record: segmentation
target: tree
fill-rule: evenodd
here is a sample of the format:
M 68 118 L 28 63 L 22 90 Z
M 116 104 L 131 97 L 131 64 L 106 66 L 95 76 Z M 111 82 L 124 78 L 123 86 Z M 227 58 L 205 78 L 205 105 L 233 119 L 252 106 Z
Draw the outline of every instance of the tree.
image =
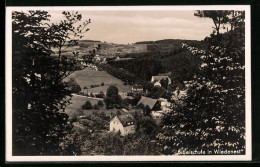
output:
M 122 115 L 120 111 L 121 110 L 117 110 L 116 115 Z
M 106 98 L 104 99 L 107 109 L 120 108 L 122 103 L 122 101 L 121 96 L 117 93 L 119 92 L 117 87 L 113 85 L 109 86 L 111 87 L 108 87 L 106 95 Z
M 144 109 L 145 107 L 143 103 L 139 103 L 136 107 L 138 109 Z
M 52 56 L 53 52 L 52 49 L 58 46 L 57 42 L 69 37 L 61 35 L 57 36 L 57 31 L 53 29 L 53 25 L 48 25 L 50 15 L 45 11 L 27 11 L 26 13 L 16 11 L 12 13 L 12 66 L 13 110 L 13 155 L 58 155 L 63 154 L 64 150 L 59 146 L 72 127 L 68 122 L 68 115 L 62 112 L 69 103 L 71 94 L 63 80 L 67 75 L 77 68 L 77 65 L 74 58 L 69 59 L 59 54 L 58 58 Z M 74 25 L 65 21 L 63 25 L 67 27 Z M 72 19 L 73 15 L 66 15 L 66 19 Z M 55 26 L 60 29 L 64 28 L 61 26 Z M 69 29 L 62 29 L 64 33 Z M 76 17 L 74 21 L 78 20 Z
M 145 116 L 147 115 L 139 117 L 138 116 L 136 128 L 137 133 L 145 134 L 149 135 L 153 135 L 155 136 L 158 129 L 158 127 L 154 120 L 149 116 Z
M 236 11 L 237 17 L 230 16 L 233 21 L 237 22 L 233 30 L 219 35 L 212 34 L 208 41 L 210 46 L 208 50 L 201 50 L 184 44 L 184 48 L 190 50 L 195 56 L 199 56 L 202 61 L 199 72 L 194 76 L 192 80 L 186 82 L 187 95 L 183 100 L 184 104 L 180 104 L 176 103 L 175 109 L 164 117 L 164 132 L 158 135 L 160 142 L 164 154 L 173 154 L 180 150 L 216 149 L 245 150 L 245 78 L 244 74 L 245 70 L 244 61 L 245 57 L 244 28 L 244 12 Z
M 154 84 L 150 82 L 146 81 L 148 82 L 144 82 L 143 84 L 143 88 L 144 90 L 148 90 L 148 91 L 152 90 L 152 89 L 154 86 Z
M 160 83 L 163 88 L 167 90 L 168 85 L 168 81 L 169 82 L 167 78 L 165 79 L 160 80 Z
M 77 93 L 81 91 L 81 87 L 79 85 L 76 81 L 75 78 L 70 78 L 70 80 L 68 82 L 68 87 L 71 91 L 73 93 Z
M 122 102 L 122 107 L 128 109 L 129 105 L 129 103 L 128 99 L 123 99 Z
M 166 96 L 167 91 L 162 87 L 154 87 L 150 90 L 152 91 L 149 91 L 148 96 L 149 97 L 156 99 L 160 98 L 161 97 Z
M 151 111 L 152 111 L 148 105 L 146 105 L 143 109 L 143 111 L 144 115 L 149 116 L 151 116 Z
M 133 105 L 137 105 L 140 100 L 142 96 L 142 94 L 140 93 L 135 93 L 134 96 Z
M 83 106 L 82 104 L 82 109 L 88 110 L 93 108 L 91 103 L 88 99 Z
M 62 55 L 62 52 L 67 48 L 71 46 L 76 45 L 78 44 L 78 40 L 82 38 L 84 33 L 90 30 L 87 27 L 86 29 L 87 25 L 92 21 L 90 19 L 85 21 L 80 24 L 78 24 L 81 20 L 82 19 L 82 15 L 80 13 L 76 12 L 69 12 L 63 11 L 62 13 L 66 19 L 61 21 L 57 24 L 52 23 L 47 32 L 51 37 L 51 41 L 53 45 L 49 46 L 52 47 L 58 50 L 58 55 L 56 73 L 58 74 L 63 73 L 64 77 L 62 78 L 64 78 L 72 73 L 73 71 L 78 69 L 79 67 L 75 66 L 73 67 L 74 69 L 70 71 L 64 71 L 59 68 L 60 64 L 63 60 L 66 61 L 70 60 L 71 61 L 75 64 L 79 63 L 77 62 L 78 58 L 79 52 L 72 51 L 74 56 L 71 60 L 67 57 Z M 65 68 L 69 68 L 66 66 L 62 67 Z
M 93 93 L 90 93 L 90 97 L 95 97 Z
M 106 96 L 108 97 L 112 97 L 114 95 L 118 95 L 119 91 L 117 87 L 113 85 L 109 86 L 111 87 L 108 87 Z
M 103 108 L 104 106 L 104 104 L 102 100 L 99 100 L 97 104 L 100 108 Z
M 219 30 L 221 29 L 221 26 L 223 26 L 222 28 L 225 28 L 224 25 L 224 24 L 228 23 L 229 17 L 228 19 L 228 15 L 229 15 L 231 11 L 223 10 L 214 10 L 216 11 L 212 10 L 213 11 L 209 10 L 210 11 L 203 10 L 199 10 L 195 12 L 194 15 L 199 17 L 203 17 L 210 18 L 213 20 L 215 26 L 214 30 L 215 29 L 218 36 L 219 34 Z
M 98 110 L 99 110 L 99 107 L 96 103 L 93 108 L 93 109 Z
M 98 98 L 104 98 L 105 97 L 105 93 L 104 95 L 103 91 L 99 91 L 101 92 L 95 96 Z

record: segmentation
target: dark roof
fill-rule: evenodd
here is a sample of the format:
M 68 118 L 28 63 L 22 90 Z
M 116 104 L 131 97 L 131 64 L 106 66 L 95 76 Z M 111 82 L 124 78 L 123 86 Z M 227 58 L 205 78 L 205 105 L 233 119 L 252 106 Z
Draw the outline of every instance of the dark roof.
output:
M 169 76 L 173 73 L 172 72 L 169 72 L 165 73 L 160 73 L 156 76 Z
M 158 80 L 159 81 L 163 79 L 168 79 L 170 77 L 166 76 L 151 76 L 155 79 L 153 80 Z
M 153 108 L 155 105 L 157 101 L 157 99 L 154 99 L 146 97 L 142 97 L 138 103 L 139 106 L 140 103 L 144 104 L 145 107 L 147 105 L 151 108 L 149 109 L 153 109 Z
M 130 114 L 124 114 L 122 115 L 117 115 L 117 116 L 124 127 L 129 125 L 126 124 L 129 122 L 135 122 L 134 117 Z
M 135 85 L 131 87 L 134 89 L 142 89 L 144 88 L 140 85 Z

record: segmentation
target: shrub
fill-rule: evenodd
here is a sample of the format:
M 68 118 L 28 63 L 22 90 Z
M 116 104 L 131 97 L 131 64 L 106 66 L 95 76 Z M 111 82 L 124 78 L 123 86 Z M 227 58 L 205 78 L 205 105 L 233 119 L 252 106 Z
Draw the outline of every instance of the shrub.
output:
M 99 115 L 98 114 L 98 112 L 96 111 L 94 111 L 91 113 L 95 116 Z
M 141 103 L 137 105 L 137 109 L 143 109 L 145 107 L 143 103 Z
M 97 85 L 91 85 L 91 88 L 99 87 L 98 83 Z
M 104 104 L 102 100 L 99 100 L 97 104 L 100 108 L 104 107 Z
M 96 110 L 99 110 L 99 107 L 96 103 L 93 108 Z
M 104 98 L 105 96 L 105 94 L 101 91 L 100 93 L 95 96 L 98 98 Z
M 128 108 L 129 104 L 128 99 L 123 99 L 122 102 L 122 107 L 127 108 Z
M 68 86 L 71 92 L 73 93 L 77 93 L 81 91 L 81 87 L 79 85 L 76 81 L 75 78 L 70 78 L 70 79 L 67 84 L 68 84 Z
M 70 122 L 77 122 L 78 121 L 77 116 L 73 116 L 70 120 L 72 121 Z
M 84 105 L 83 104 L 82 109 L 88 110 L 93 108 L 90 101 L 86 101 Z
M 144 115 L 149 116 L 151 116 L 151 110 L 149 106 L 147 104 L 143 109 L 143 111 Z

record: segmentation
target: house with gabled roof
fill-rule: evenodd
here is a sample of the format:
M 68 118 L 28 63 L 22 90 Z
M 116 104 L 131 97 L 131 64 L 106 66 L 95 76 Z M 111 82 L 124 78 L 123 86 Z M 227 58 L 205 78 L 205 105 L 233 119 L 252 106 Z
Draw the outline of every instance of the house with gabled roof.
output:
M 131 114 L 127 113 L 128 114 L 117 115 L 111 119 L 110 124 L 110 132 L 119 132 L 120 130 L 120 134 L 123 136 L 130 134 L 136 133 L 135 132 L 135 120 L 133 116 Z
M 167 76 L 164 76 L 161 75 L 157 76 L 152 76 L 151 81 L 153 83 L 157 83 L 157 85 L 158 85 L 157 81 L 158 82 L 160 83 L 161 80 L 168 80 L 168 85 L 172 84 L 171 83 L 171 79 Z
M 150 98 L 146 97 L 141 97 L 141 98 L 137 105 L 142 104 L 145 106 L 150 106 L 148 107 L 152 110 L 151 113 L 152 118 L 156 119 L 160 119 L 162 118 L 164 113 L 166 113 L 171 110 L 171 108 L 170 110 L 171 104 L 172 103 L 168 102 L 168 100 L 163 98 L 155 99 Z
M 140 100 L 137 105 L 142 104 L 145 106 L 150 106 L 148 107 L 152 110 L 160 110 L 160 101 L 157 100 L 159 99 L 154 99 L 147 97 L 142 96 Z

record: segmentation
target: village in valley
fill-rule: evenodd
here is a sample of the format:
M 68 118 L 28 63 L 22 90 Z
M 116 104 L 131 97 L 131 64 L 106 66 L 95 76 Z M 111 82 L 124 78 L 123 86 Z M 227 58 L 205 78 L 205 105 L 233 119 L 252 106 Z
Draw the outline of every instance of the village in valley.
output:
M 185 89 L 181 90 L 177 85 L 173 86 L 172 75 L 171 71 L 167 71 L 159 69 L 157 71 L 162 73 L 153 72 L 154 75 L 149 75 L 150 80 L 141 79 L 135 74 L 131 74 L 124 68 L 114 66 L 113 63 L 119 63 L 137 60 L 146 61 L 146 54 L 152 54 L 153 49 L 149 50 L 150 44 L 143 43 L 139 44 L 130 44 L 126 45 L 110 44 L 98 41 L 86 40 L 78 41 L 78 47 L 69 47 L 61 53 L 66 55 L 69 52 L 73 52 L 75 61 L 78 67 L 63 80 L 68 84 L 68 88 L 72 93 L 69 99 L 70 103 L 64 110 L 68 116 L 68 120 L 72 127 L 73 135 L 82 136 L 89 136 L 84 139 L 81 139 L 84 144 L 79 146 L 77 153 L 81 155 L 112 154 L 120 154 L 113 151 L 114 147 L 108 154 L 105 150 L 94 151 L 98 148 L 88 148 L 85 144 L 88 143 L 86 139 L 94 135 L 89 141 L 90 142 L 102 140 L 106 136 L 114 136 L 111 138 L 133 138 L 135 141 L 143 135 L 149 136 L 148 145 L 146 146 L 156 148 L 153 138 L 159 133 L 163 125 L 163 117 L 174 108 L 175 101 L 178 101 L 186 94 Z M 181 50 L 181 40 L 163 40 L 156 44 L 151 45 L 164 45 L 165 52 L 171 47 L 177 51 Z M 61 147 L 67 148 L 66 143 L 61 143 Z M 157 154 L 156 150 L 148 153 Z M 53 56 L 57 56 L 54 51 Z
M 77 47 L 74 51 L 79 52 L 83 50 L 85 45 L 81 43 L 87 43 L 84 53 L 89 53 L 89 55 L 84 54 L 80 55 L 77 59 L 81 69 L 76 71 L 66 78 L 66 81 L 71 85 L 70 89 L 75 90 L 71 99 L 71 103 L 65 110 L 73 121 L 75 128 L 85 129 L 89 126 L 91 126 L 91 116 L 94 114 L 107 116 L 106 123 L 102 129 L 102 133 L 118 133 L 123 136 L 136 133 L 137 124 L 136 115 L 147 117 L 155 122 L 158 127 L 160 124 L 164 114 L 165 114 L 173 109 L 173 101 L 178 99 L 185 95 L 185 90 L 180 91 L 178 87 L 172 88 L 171 72 L 165 73 L 160 73 L 151 77 L 149 81 L 139 81 L 136 83 L 123 79 L 119 76 L 115 75 L 105 68 L 101 68 L 108 63 L 107 60 L 111 62 L 116 61 L 116 62 L 132 60 L 134 58 L 125 58 L 124 56 L 129 53 L 133 54 L 147 51 L 145 44 L 125 45 L 116 46 L 116 48 L 121 47 L 120 52 L 111 52 L 115 46 L 107 44 L 104 45 L 99 41 L 84 40 L 86 41 L 79 41 L 81 47 Z M 110 95 L 113 98 L 110 103 L 107 97 L 110 91 L 116 94 Z M 122 67 L 118 70 L 124 70 Z M 135 48 L 143 48 L 141 50 Z M 153 96 L 154 93 L 156 97 Z

